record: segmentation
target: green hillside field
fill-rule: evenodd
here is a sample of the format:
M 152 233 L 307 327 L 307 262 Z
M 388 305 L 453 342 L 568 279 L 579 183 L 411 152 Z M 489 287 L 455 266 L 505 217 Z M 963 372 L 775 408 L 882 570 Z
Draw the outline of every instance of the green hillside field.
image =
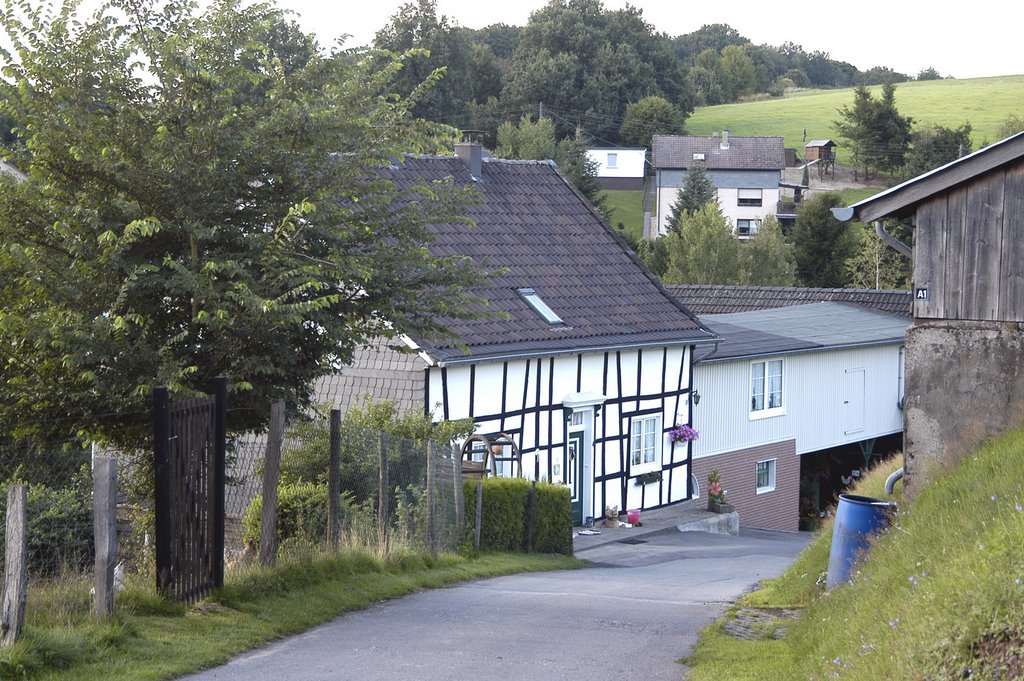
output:
M 693 135 L 708 135 L 725 129 L 738 136 L 783 136 L 787 147 L 796 148 L 802 158 L 805 131 L 808 139 L 832 139 L 838 143 L 837 156 L 838 163 L 849 163 L 849 157 L 834 129 L 833 122 L 839 118 L 838 109 L 853 102 L 853 89 L 805 90 L 790 93 L 782 98 L 698 108 L 686 122 L 687 133 Z M 901 114 L 913 118 L 915 128 L 928 123 L 954 128 L 968 122 L 972 125 L 973 150 L 997 141 L 997 130 L 1008 115 L 1024 116 L 1024 74 L 962 80 L 952 79 L 901 83 L 897 85 L 895 96 L 897 108 Z M 871 87 L 874 97 L 880 96 L 881 87 Z

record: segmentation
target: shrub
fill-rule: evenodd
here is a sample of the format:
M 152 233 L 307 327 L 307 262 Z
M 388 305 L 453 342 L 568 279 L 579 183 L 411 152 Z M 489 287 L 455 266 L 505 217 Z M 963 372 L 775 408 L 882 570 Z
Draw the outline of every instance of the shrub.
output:
M 492 478 L 484 480 L 480 540 L 480 550 L 520 552 L 526 549 L 527 536 L 530 482 L 523 479 Z M 539 482 L 536 487 L 533 538 L 533 552 L 572 554 L 571 533 L 572 521 L 568 488 Z M 465 542 L 471 547 L 475 529 L 476 499 L 476 480 L 464 482 L 466 530 Z
M 319 542 L 326 537 L 328 510 L 328 492 L 326 484 L 307 482 L 283 483 L 278 489 L 277 524 L 277 535 L 280 540 L 296 538 Z M 253 498 L 243 517 L 243 537 L 247 544 L 259 546 L 262 520 L 262 495 Z
M 533 540 L 533 551 L 540 553 L 555 553 L 567 555 L 573 555 L 572 540 L 572 518 L 570 492 L 567 487 L 545 483 L 538 483 L 536 488 L 535 517 Z

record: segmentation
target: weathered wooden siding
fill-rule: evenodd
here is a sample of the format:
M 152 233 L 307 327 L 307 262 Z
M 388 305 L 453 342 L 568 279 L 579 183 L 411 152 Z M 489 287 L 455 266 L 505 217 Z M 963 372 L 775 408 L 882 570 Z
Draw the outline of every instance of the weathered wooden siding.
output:
M 1024 321 L 1024 163 L 1019 162 L 975 178 L 961 187 L 938 195 L 917 207 L 914 258 L 914 288 L 927 290 L 927 298 L 915 297 L 915 318 L 987 321 Z

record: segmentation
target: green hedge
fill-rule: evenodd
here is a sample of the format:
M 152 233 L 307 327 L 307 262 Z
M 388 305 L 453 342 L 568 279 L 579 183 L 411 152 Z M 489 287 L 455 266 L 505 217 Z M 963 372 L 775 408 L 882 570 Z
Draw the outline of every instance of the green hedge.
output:
M 480 549 L 486 551 L 524 552 L 527 545 L 530 481 L 520 479 L 491 478 L 484 480 L 481 518 Z M 533 551 L 540 553 L 556 553 L 572 555 L 572 521 L 569 490 L 563 486 L 537 483 L 533 528 Z M 466 525 L 466 541 L 472 547 L 475 530 L 477 480 L 466 480 L 464 484 L 464 498 Z
M 326 537 L 328 510 L 328 492 L 327 485 L 307 482 L 281 484 L 278 489 L 277 524 L 277 535 L 282 540 L 295 537 L 305 539 L 315 543 L 323 541 Z M 243 517 L 244 539 L 248 543 L 258 547 L 260 539 L 262 516 L 262 496 L 258 495 L 251 502 Z

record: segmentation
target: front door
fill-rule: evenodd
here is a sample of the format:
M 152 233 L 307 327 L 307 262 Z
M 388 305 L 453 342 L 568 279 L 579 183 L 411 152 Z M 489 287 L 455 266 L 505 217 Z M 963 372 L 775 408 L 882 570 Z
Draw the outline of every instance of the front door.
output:
M 584 443 L 584 432 L 580 431 L 568 432 L 566 452 L 565 470 L 566 474 L 565 483 L 570 489 L 571 507 L 574 525 L 579 526 L 583 524 L 583 496 L 582 475 Z

